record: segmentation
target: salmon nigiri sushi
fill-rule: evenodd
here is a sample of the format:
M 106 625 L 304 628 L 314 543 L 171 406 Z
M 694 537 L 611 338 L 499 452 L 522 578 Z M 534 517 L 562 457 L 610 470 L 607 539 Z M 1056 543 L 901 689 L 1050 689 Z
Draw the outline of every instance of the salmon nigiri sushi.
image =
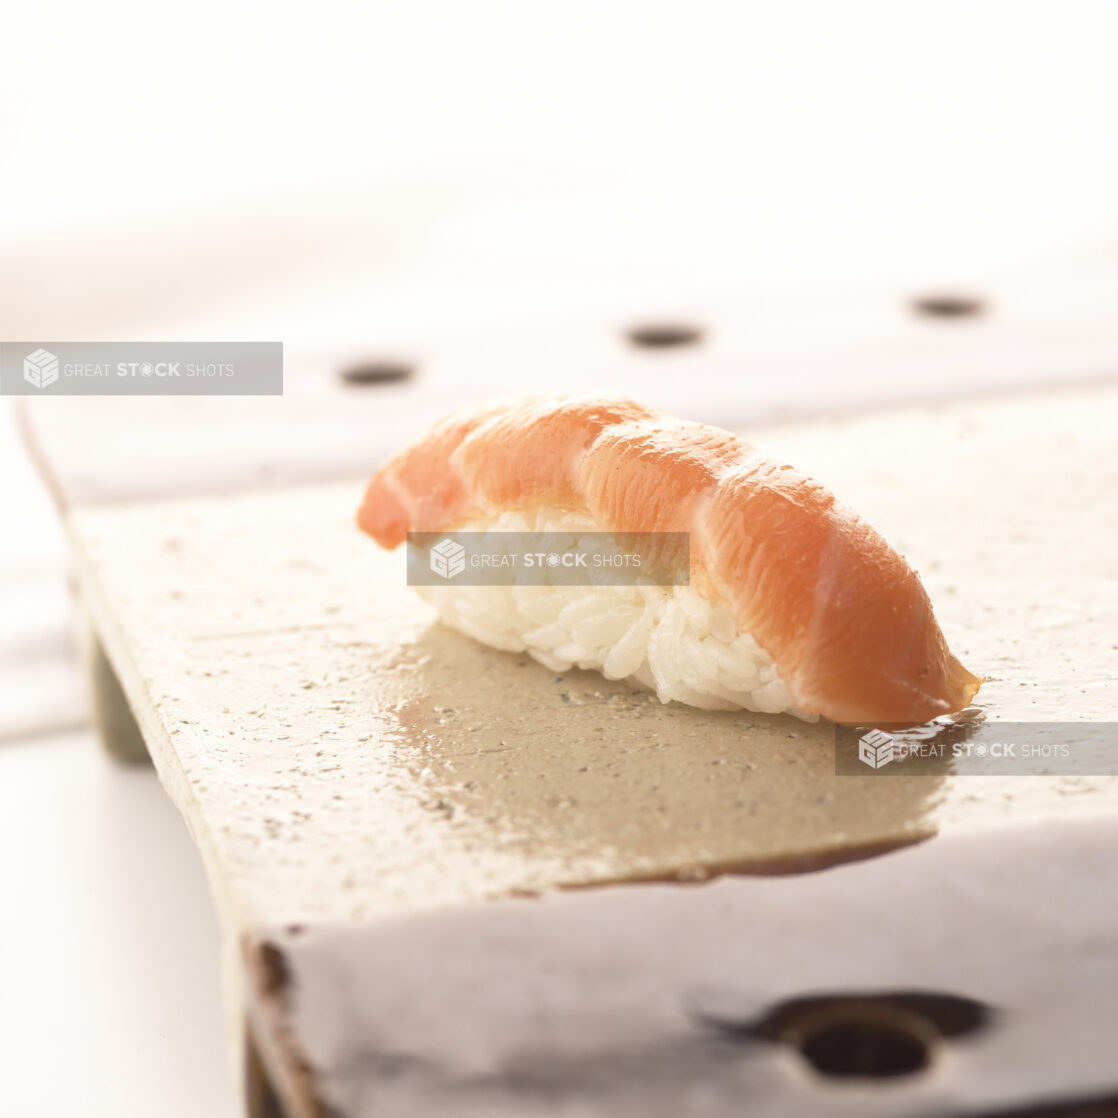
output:
M 444 622 L 495 647 L 526 652 L 553 670 L 590 669 L 654 689 L 663 702 L 675 700 L 707 709 L 743 709 L 852 723 L 918 723 L 968 706 L 981 683 L 950 651 L 919 577 L 879 534 L 815 481 L 758 453 L 751 445 L 725 430 L 679 419 L 618 396 L 581 395 L 519 399 L 457 412 L 385 464 L 372 479 L 358 514 L 358 525 L 385 548 L 396 548 L 412 532 L 475 531 L 577 531 L 689 533 L 691 575 L 686 585 L 653 586 L 459 587 L 423 588 Z

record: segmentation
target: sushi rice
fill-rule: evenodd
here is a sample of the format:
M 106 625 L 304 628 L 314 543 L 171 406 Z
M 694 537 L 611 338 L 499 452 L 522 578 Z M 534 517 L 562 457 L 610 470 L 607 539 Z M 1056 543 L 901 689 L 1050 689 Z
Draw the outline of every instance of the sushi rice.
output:
M 624 679 L 654 691 L 662 702 L 678 701 L 708 710 L 749 710 L 768 713 L 789 713 L 811 722 L 819 717 L 799 709 L 771 659 L 749 633 L 742 633 L 727 605 L 704 598 L 694 586 L 615 585 L 511 586 L 446 586 L 415 587 L 436 610 L 442 622 L 485 644 L 511 652 L 525 652 L 554 672 L 563 672 L 575 667 L 598 671 L 611 680 Z M 491 518 L 458 525 L 459 532 L 601 532 L 604 528 L 586 516 L 550 507 L 524 511 L 510 510 Z

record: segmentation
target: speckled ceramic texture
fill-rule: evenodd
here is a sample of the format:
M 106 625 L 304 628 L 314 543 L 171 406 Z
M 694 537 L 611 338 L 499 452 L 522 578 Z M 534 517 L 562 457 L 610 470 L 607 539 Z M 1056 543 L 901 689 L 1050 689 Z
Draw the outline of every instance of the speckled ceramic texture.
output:
M 558 677 L 524 657 L 489 650 L 433 624 L 431 612 L 404 587 L 400 555 L 382 553 L 352 526 L 359 484 L 76 511 L 70 525 L 98 630 L 149 732 L 157 764 L 211 856 L 242 920 L 363 919 L 383 910 L 635 877 L 694 876 L 716 868 L 772 867 L 910 839 L 948 827 L 1113 810 L 1118 782 L 1111 778 L 834 778 L 830 727 L 750 714 L 698 712 L 583 672 Z M 1116 714 L 1118 607 L 1118 464 L 1110 418 L 1118 409 L 1118 394 L 1099 390 L 1014 398 L 755 432 L 756 443 L 821 478 L 883 532 L 921 571 L 949 640 L 966 664 L 989 676 L 978 703 L 997 719 L 1105 719 Z

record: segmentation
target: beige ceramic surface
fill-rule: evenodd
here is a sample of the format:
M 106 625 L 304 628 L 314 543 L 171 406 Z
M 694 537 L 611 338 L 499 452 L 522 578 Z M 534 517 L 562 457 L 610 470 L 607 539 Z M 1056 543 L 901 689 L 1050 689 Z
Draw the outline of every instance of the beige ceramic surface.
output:
M 222 906 L 240 929 L 288 922 L 361 920 L 385 911 L 629 878 L 699 877 L 717 871 L 797 868 L 919 838 L 943 829 L 985 828 L 1007 821 L 1112 814 L 1118 811 L 1118 780 L 1111 777 L 835 777 L 830 728 L 781 717 L 697 712 L 576 671 L 559 678 L 528 659 L 487 649 L 431 624 L 431 612 L 405 589 L 401 557 L 382 553 L 352 526 L 361 485 L 354 483 L 259 494 L 75 510 L 68 517 L 87 605 L 137 715 L 162 777 L 193 828 Z M 757 444 L 815 474 L 877 526 L 920 570 L 954 649 L 969 667 L 992 676 L 978 698 L 990 718 L 1103 720 L 1118 717 L 1114 681 L 1118 676 L 1118 459 L 1112 449 L 1118 389 L 1076 389 L 749 432 Z

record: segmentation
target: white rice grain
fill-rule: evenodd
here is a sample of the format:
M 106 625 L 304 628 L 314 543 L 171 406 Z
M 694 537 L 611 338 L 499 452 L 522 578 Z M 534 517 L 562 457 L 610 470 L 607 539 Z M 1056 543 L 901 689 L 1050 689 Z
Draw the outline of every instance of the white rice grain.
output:
M 441 621 L 484 643 L 508 651 L 525 651 L 551 670 L 561 673 L 573 667 L 600 672 L 609 679 L 625 679 L 655 691 L 662 702 L 677 701 L 705 709 L 744 709 L 769 713 L 786 712 L 811 722 L 817 718 L 799 709 L 771 658 L 748 633 L 742 633 L 726 603 L 708 601 L 692 586 L 447 586 L 416 587 L 423 598 L 435 607 Z M 462 531 L 523 532 L 591 532 L 603 530 L 585 517 L 550 508 L 531 512 L 505 512 L 490 520 L 459 526 Z

